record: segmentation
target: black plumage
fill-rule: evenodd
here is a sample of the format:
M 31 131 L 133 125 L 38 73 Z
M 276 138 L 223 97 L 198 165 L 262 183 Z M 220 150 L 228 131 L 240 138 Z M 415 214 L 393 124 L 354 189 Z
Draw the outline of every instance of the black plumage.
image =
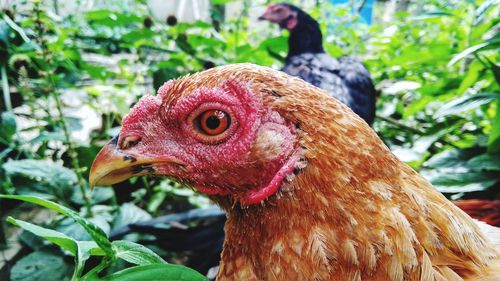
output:
M 322 41 L 322 34 L 318 22 L 298 7 L 286 3 L 271 5 L 262 18 L 278 23 L 280 27 L 289 29 L 290 33 L 288 42 L 289 48 L 283 71 L 291 75 L 296 76 L 324 90 L 348 106 L 368 123 L 372 123 L 375 116 L 375 98 L 376 92 L 368 71 L 359 60 L 351 56 L 343 56 L 337 59 L 332 57 L 325 52 Z M 270 16 L 271 13 L 279 13 L 274 17 Z M 284 10 L 280 10 L 281 6 Z

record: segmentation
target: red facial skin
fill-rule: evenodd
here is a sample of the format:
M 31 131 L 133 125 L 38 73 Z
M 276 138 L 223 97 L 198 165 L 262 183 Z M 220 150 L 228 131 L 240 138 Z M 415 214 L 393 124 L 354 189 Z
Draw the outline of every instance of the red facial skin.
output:
M 288 7 L 284 5 L 278 4 L 273 4 L 268 7 L 263 15 L 258 19 L 267 20 L 274 23 L 279 24 L 281 28 L 285 28 L 290 31 L 294 29 L 298 24 L 297 13 L 293 11 Z
M 158 90 L 158 96 L 146 96 L 141 99 L 124 119 L 119 139 L 123 152 L 149 158 L 171 160 L 176 163 L 158 163 L 153 166 L 156 174 L 176 177 L 208 195 L 231 195 L 243 205 L 257 204 L 277 191 L 286 175 L 292 173 L 298 157 L 295 147 L 295 127 L 286 121 L 275 111 L 263 105 L 259 97 L 250 93 L 246 86 L 232 82 L 227 82 L 220 88 L 200 89 L 165 106 L 163 101 L 169 97 L 172 83 L 168 82 Z M 232 120 L 226 131 L 217 136 L 212 137 L 204 134 L 196 127 L 196 117 L 208 110 L 220 110 L 226 112 Z M 123 147 L 124 138 L 139 135 L 140 141 L 132 147 Z

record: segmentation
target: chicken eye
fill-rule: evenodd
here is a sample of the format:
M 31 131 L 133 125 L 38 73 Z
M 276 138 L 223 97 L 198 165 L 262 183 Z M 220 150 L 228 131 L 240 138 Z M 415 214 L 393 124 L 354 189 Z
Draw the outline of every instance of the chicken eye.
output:
M 212 136 L 220 135 L 228 129 L 231 123 L 231 119 L 229 115 L 225 112 L 220 110 L 208 110 L 199 115 L 199 117 L 195 119 L 198 126 L 199 131 L 207 135 Z

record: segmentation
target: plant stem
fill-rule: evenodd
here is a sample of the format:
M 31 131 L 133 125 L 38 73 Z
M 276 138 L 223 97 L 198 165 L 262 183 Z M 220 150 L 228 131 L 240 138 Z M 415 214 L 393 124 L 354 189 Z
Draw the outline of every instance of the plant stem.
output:
M 377 118 L 384 121 L 411 132 L 421 135 L 425 135 L 425 132 L 419 129 L 411 127 L 400 122 L 390 117 L 377 115 L 376 118 Z
M 102 260 L 100 264 L 99 264 L 82 277 L 80 280 L 86 280 L 91 277 L 96 275 L 101 271 L 112 263 L 113 259 L 112 257 L 106 256 L 102 259 Z M 94 280 L 93 278 L 92 280 Z
M 78 159 L 77 153 L 74 148 L 71 138 L 68 126 L 66 120 L 65 120 L 61 102 L 57 91 L 54 86 L 52 93 L 51 91 L 53 97 L 56 102 L 56 106 L 59 117 L 60 123 L 65 137 L 65 141 L 68 148 L 68 153 L 70 157 L 72 166 L 75 171 L 78 180 L 78 184 L 84 200 L 85 206 L 89 215 L 92 216 L 90 197 L 87 191 L 87 182 L 83 177 L 81 168 Z M 54 82 L 51 74 L 49 74 L 50 79 L 53 84 Z
M 59 122 L 62 128 L 64 135 L 68 153 L 71 160 L 71 165 L 77 177 L 79 186 L 84 202 L 85 208 L 86 206 L 88 216 L 92 216 L 90 196 L 88 192 L 87 183 L 82 174 L 82 170 L 78 160 L 78 155 L 73 145 L 68 125 L 65 119 L 62 107 L 62 103 L 59 96 L 56 83 L 53 76 L 51 59 L 48 57 L 49 51 L 46 42 L 43 37 L 44 33 L 43 28 L 41 25 L 41 20 L 40 11 L 41 13 L 40 3 L 35 3 L 34 7 L 35 15 L 38 23 L 36 27 L 41 48 L 42 61 L 45 62 L 43 69 L 46 72 L 47 78 L 51 86 L 51 94 L 56 103 L 57 114 L 59 118 Z
M 7 111 L 12 112 L 12 105 L 10 95 L 9 87 L 8 83 L 8 79 L 6 69 L 6 65 L 2 65 L 1 68 L 2 86 L 4 103 L 6 110 Z

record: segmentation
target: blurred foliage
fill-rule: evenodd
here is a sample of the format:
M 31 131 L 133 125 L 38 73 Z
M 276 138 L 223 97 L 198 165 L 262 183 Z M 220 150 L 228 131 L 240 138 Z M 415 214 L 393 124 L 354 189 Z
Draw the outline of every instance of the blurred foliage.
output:
M 71 280 L 91 281 L 106 280 L 154 280 L 160 276 L 164 280 L 193 281 L 208 280 L 203 275 L 191 269 L 182 266 L 169 264 L 151 250 L 141 245 L 128 241 L 123 240 L 109 241 L 105 231 L 91 221 L 84 218 L 72 210 L 56 203 L 33 196 L 18 196 L 14 195 L 6 196 L 0 195 L 0 198 L 19 200 L 39 205 L 52 210 L 66 217 L 70 218 L 78 225 L 82 227 L 91 238 L 81 241 L 54 230 L 42 227 L 20 220 L 8 216 L 7 221 L 66 250 L 74 259 L 73 269 L 67 265 L 62 257 L 45 249 L 30 254 L 21 259 L 13 268 L 11 274 L 11 280 L 44 280 L 48 278 L 60 280 L 65 280 L 68 273 L 72 272 Z M 123 260 L 135 266 L 110 274 L 106 276 L 99 276 L 101 272 L 118 260 Z M 101 262 L 91 270 L 83 274 L 86 261 L 93 256 L 102 257 Z
M 78 215 L 107 234 L 127 222 L 143 221 L 162 214 L 211 205 L 207 198 L 171 181 L 154 178 L 136 178 L 110 188 L 97 188 L 90 193 L 87 182 L 88 170 L 97 152 L 119 129 L 121 119 L 142 95 L 151 94 L 168 79 L 226 63 L 251 62 L 280 69 L 287 50 L 287 32 L 267 23 L 254 23 L 253 8 L 269 1 L 212 1 L 211 22 L 185 23 L 170 15 L 166 21 L 155 19 L 145 1 L 126 1 L 127 5 L 114 1 L 91 8 L 81 6 L 70 15 L 61 16 L 48 4 L 37 0 L 0 12 L 0 62 L 2 90 L 0 129 L 0 194 L 33 196 L 53 201 L 78 210 Z M 500 174 L 500 90 L 498 1 L 447 1 L 425 0 L 412 3 L 406 11 L 400 11 L 387 20 L 379 18 L 371 27 L 358 22 L 359 16 L 352 7 L 332 7 L 323 0 L 306 7 L 314 18 L 318 18 L 325 35 L 325 49 L 333 56 L 350 54 L 360 57 L 370 70 L 380 92 L 377 103 L 377 117 L 374 128 L 396 155 L 423 174 L 441 191 L 454 198 L 465 197 L 499 198 Z M 14 280 L 31 280 L 20 270 L 30 265 L 61 266 L 58 272 L 69 278 L 74 270 L 66 260 L 68 250 L 55 249 L 25 233 L 23 241 L 34 250 L 10 273 Z M 92 235 L 71 219 L 60 216 L 44 225 L 75 243 L 94 239 Z M 225 17 L 225 4 L 230 2 L 240 3 L 241 8 L 235 17 Z M 373 14 L 385 14 L 384 6 L 380 4 Z M 0 209 L 6 213 L 11 206 L 2 202 Z

